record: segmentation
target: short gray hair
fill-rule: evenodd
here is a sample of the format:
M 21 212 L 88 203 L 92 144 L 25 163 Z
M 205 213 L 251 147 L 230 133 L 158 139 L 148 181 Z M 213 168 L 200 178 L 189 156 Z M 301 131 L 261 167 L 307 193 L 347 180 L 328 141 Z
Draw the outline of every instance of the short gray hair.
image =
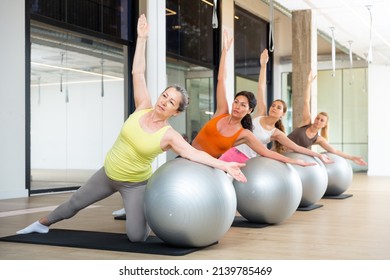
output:
M 189 96 L 185 88 L 179 85 L 175 84 L 171 85 L 170 85 L 163 91 L 165 91 L 170 88 L 174 88 L 176 91 L 180 92 L 181 96 L 181 101 L 179 105 L 178 111 L 180 112 L 185 111 L 189 104 Z

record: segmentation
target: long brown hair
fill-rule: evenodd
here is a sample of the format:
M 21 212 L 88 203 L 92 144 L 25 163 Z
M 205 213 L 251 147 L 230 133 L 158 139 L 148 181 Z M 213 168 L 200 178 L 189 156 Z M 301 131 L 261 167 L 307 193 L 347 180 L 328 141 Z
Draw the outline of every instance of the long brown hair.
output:
M 285 148 L 282 144 L 277 141 L 274 141 L 273 146 L 273 148 L 276 152 L 281 153 L 285 152 Z M 285 128 L 283 123 L 281 119 L 280 119 L 275 123 L 275 127 L 285 133 Z M 283 113 L 286 113 L 287 111 L 287 105 L 284 100 L 279 99 L 277 99 L 272 102 L 272 105 L 274 102 L 278 102 L 282 103 L 283 107 Z

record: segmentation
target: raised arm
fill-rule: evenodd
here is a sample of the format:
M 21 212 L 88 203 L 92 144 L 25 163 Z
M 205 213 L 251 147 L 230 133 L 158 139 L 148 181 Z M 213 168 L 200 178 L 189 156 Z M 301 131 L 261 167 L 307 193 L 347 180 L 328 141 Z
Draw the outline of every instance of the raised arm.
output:
M 227 101 L 226 92 L 226 80 L 227 72 L 226 65 L 227 53 L 232 45 L 233 39 L 228 37 L 228 32 L 224 29 L 223 36 L 223 46 L 220 59 L 218 74 L 218 79 L 216 93 L 217 93 L 216 100 L 216 111 L 214 115 L 215 116 L 222 114 L 229 113 L 229 106 Z
M 266 90 L 266 73 L 267 65 L 269 58 L 267 49 L 264 49 L 260 56 L 260 69 L 258 81 L 257 96 L 257 109 L 253 117 L 264 116 L 267 114 L 267 108 L 265 100 Z
M 146 63 L 145 58 L 146 44 L 148 36 L 149 31 L 149 27 L 146 18 L 143 13 L 138 19 L 137 30 L 137 41 L 136 46 L 132 68 L 132 72 L 134 92 L 134 97 L 136 110 L 138 110 L 152 107 L 151 99 L 147 88 L 145 76 Z
M 176 153 L 182 157 L 190 160 L 196 162 L 210 166 L 215 168 L 220 169 L 228 173 L 235 179 L 241 182 L 247 182 L 245 175 L 241 172 L 240 168 L 245 166 L 245 164 L 233 162 L 226 162 L 215 158 L 211 156 L 207 153 L 203 151 L 198 150 L 191 146 L 178 132 L 173 129 L 169 129 L 164 136 L 162 146 L 165 150 L 168 149 L 172 149 Z
M 310 71 L 308 76 L 305 90 L 304 95 L 303 114 L 303 119 L 301 124 L 299 125 L 302 126 L 307 125 L 311 123 L 311 108 L 310 104 L 311 96 L 311 86 L 312 82 L 316 79 L 316 75 L 315 74 L 314 76 L 312 71 Z
M 288 149 L 298 153 L 305 154 L 310 156 L 317 157 L 326 164 L 333 163 L 333 161 L 327 156 L 323 154 L 318 153 L 312 150 L 298 145 L 287 137 L 286 134 L 279 130 L 275 130 L 274 134 L 272 136 L 272 140 L 279 142 L 279 143 L 288 148 Z
M 322 148 L 328 152 L 335 154 L 344 158 L 352 161 L 359 165 L 363 166 L 367 165 L 367 164 L 361 156 L 356 156 L 350 155 L 341 151 L 336 149 L 327 142 L 326 139 L 320 136 L 319 136 L 315 144 L 319 144 Z

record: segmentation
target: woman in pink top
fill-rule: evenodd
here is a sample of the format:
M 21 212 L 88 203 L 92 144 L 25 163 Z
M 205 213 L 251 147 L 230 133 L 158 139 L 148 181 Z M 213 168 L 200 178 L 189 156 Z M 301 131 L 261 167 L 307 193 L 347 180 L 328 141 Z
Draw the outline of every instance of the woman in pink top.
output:
M 289 139 L 285 133 L 282 118 L 285 114 L 287 110 L 286 103 L 282 100 L 278 99 L 273 101 L 267 116 L 267 109 L 265 101 L 266 83 L 266 69 L 269 58 L 267 48 L 260 54 L 260 70 L 258 82 L 257 99 L 258 105 L 257 109 L 253 115 L 254 129 L 253 134 L 265 145 L 271 142 L 274 142 L 274 150 L 281 154 L 284 151 L 283 146 L 298 153 L 300 153 L 320 158 L 325 163 L 330 163 L 332 162 L 326 155 L 320 154 L 311 150 L 298 145 Z M 221 160 L 229 161 L 244 162 L 253 157 L 257 156 L 256 152 L 246 145 L 241 145 L 232 148 L 220 157 Z
M 226 59 L 227 53 L 232 45 L 233 39 L 228 37 L 227 31 L 224 29 L 223 38 L 223 47 L 220 60 L 217 87 L 217 101 L 216 99 L 217 108 L 212 119 L 204 125 L 192 143 L 195 148 L 202 150 L 216 157 L 220 156 L 231 147 L 242 144 L 246 144 L 258 154 L 280 161 L 305 166 L 314 164 L 305 162 L 299 159 L 291 159 L 268 149 L 260 142 L 252 132 L 253 127 L 251 115 L 256 105 L 256 100 L 253 93 L 245 91 L 237 93 L 233 102 L 231 113 L 229 113 L 229 108 L 226 96 Z

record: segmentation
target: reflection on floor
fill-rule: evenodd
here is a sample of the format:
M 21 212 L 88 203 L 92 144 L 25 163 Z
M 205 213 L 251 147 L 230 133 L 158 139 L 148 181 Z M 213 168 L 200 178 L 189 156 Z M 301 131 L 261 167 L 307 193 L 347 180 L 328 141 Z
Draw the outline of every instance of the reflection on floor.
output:
M 94 174 L 97 170 L 87 170 L 69 169 L 65 170 L 51 169 L 31 169 L 31 191 L 37 190 L 62 188 L 66 188 L 71 187 L 80 186 Z

